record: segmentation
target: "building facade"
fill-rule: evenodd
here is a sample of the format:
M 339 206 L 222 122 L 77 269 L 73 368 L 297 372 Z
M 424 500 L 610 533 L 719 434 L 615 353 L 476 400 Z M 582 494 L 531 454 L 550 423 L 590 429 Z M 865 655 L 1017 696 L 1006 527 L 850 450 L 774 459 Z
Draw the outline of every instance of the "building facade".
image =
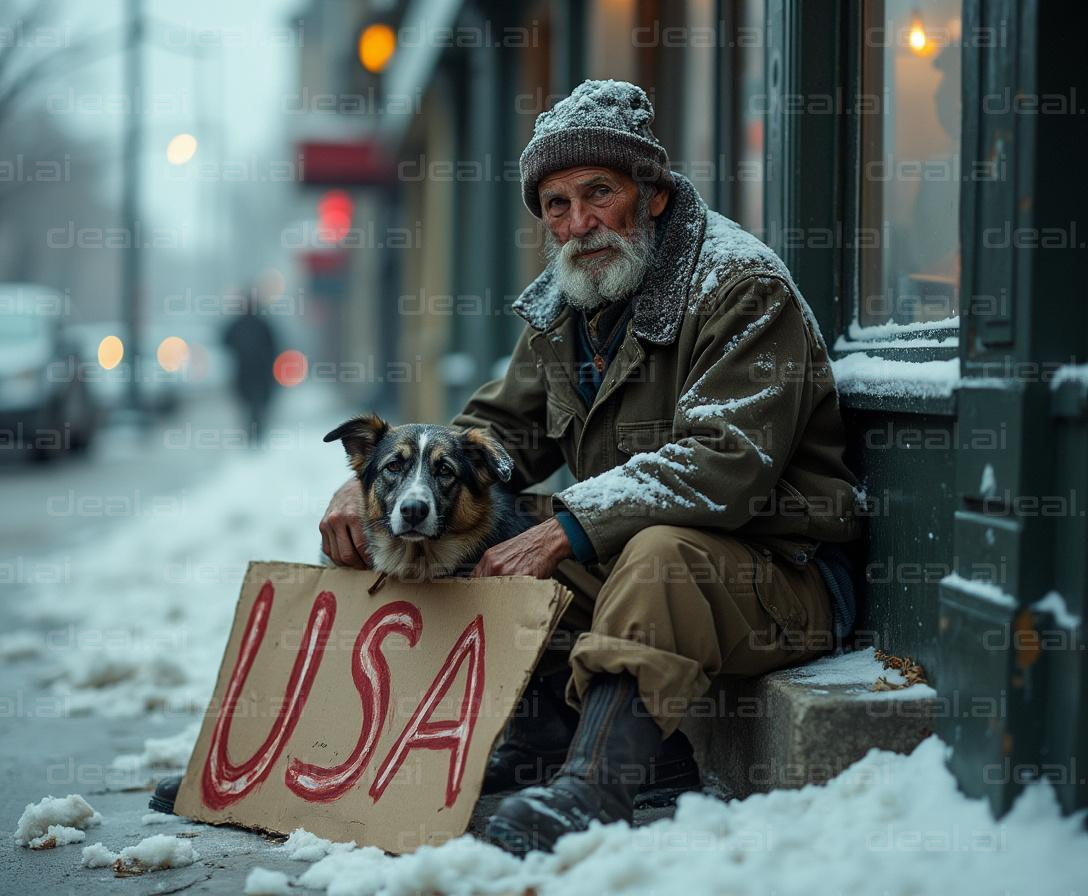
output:
M 446 420 L 477 384 L 499 372 L 522 324 L 509 305 L 542 266 L 540 226 L 521 205 L 517 162 L 537 114 L 587 77 L 627 79 L 643 85 L 657 108 L 655 132 L 710 205 L 757 234 L 784 258 L 817 316 L 834 356 L 854 467 L 865 484 L 870 512 L 864 607 L 857 640 L 921 661 L 939 692 L 938 723 L 962 788 L 1004 812 L 1026 779 L 1049 776 L 1066 809 L 1088 805 L 1088 725 L 1083 624 L 1088 566 L 1088 375 L 1088 308 L 1076 296 L 1075 255 L 1085 179 L 1057 174 L 1084 137 L 1075 28 L 1060 5 L 1024 0 L 565 0 L 413 0 L 407 3 L 315 3 L 305 19 L 316 44 L 304 51 L 303 86 L 335 98 L 300 121 L 299 142 L 312 147 L 304 192 L 315 209 L 331 189 L 352 197 L 351 240 L 332 235 L 308 262 L 341 278 L 329 287 L 342 314 L 330 358 L 362 365 L 361 379 L 343 383 L 353 405 L 379 407 L 401 420 Z M 355 54 L 366 27 L 387 24 L 397 39 L 387 66 L 366 73 Z

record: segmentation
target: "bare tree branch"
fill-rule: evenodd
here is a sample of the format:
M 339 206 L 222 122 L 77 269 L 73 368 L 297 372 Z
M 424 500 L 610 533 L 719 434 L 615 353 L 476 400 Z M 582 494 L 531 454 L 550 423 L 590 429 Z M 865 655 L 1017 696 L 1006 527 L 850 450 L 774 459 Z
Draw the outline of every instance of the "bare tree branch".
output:
M 88 65 L 129 48 L 131 44 L 127 30 L 121 27 L 96 32 L 61 50 L 56 50 L 41 57 L 26 67 L 6 85 L 0 86 L 0 131 L 23 95 L 32 88 L 44 82 L 64 77 Z

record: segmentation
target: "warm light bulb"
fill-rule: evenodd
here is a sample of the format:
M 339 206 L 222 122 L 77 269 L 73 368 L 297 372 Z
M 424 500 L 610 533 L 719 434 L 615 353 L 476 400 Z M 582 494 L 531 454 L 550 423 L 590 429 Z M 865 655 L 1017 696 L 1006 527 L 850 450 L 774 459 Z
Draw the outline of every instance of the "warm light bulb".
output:
M 912 20 L 908 40 L 911 48 L 916 54 L 921 54 L 926 51 L 928 42 L 925 30 L 920 16 L 915 15 Z
M 359 38 L 358 51 L 360 61 L 364 68 L 373 73 L 379 73 L 385 69 L 394 54 L 396 47 L 396 35 L 392 28 L 386 24 L 376 23 L 365 28 Z

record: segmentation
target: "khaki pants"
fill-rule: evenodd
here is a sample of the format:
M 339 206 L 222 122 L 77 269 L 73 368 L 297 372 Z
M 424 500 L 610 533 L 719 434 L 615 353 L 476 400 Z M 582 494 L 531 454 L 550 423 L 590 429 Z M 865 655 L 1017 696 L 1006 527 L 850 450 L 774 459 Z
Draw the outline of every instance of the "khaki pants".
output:
M 750 677 L 828 653 L 833 648 L 831 604 L 825 583 L 814 563 L 800 568 L 778 558 L 762 546 L 710 530 L 658 525 L 641 530 L 608 564 L 584 566 L 570 560 L 562 562 L 555 577 L 574 592 L 574 597 L 538 667 L 542 673 L 557 672 L 568 662 L 573 672 L 567 686 L 567 702 L 579 709 L 594 674 L 628 672 L 637 679 L 641 698 L 666 736 L 677 728 L 693 702 L 705 694 L 716 675 Z

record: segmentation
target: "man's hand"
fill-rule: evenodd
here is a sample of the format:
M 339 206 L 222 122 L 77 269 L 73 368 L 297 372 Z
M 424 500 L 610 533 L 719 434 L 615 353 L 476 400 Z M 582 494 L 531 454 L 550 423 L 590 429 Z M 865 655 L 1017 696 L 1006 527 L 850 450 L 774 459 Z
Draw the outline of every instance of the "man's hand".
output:
M 529 529 L 522 533 L 487 550 L 471 573 L 472 577 L 524 575 L 543 579 L 551 576 L 561 561 L 573 556 L 569 541 L 563 529 L 557 520 L 552 518 Z
M 366 551 L 366 540 L 361 517 L 362 496 L 361 485 L 357 478 L 353 477 L 335 492 L 319 525 L 322 539 L 322 550 L 336 565 L 365 569 L 371 568 L 372 562 Z

